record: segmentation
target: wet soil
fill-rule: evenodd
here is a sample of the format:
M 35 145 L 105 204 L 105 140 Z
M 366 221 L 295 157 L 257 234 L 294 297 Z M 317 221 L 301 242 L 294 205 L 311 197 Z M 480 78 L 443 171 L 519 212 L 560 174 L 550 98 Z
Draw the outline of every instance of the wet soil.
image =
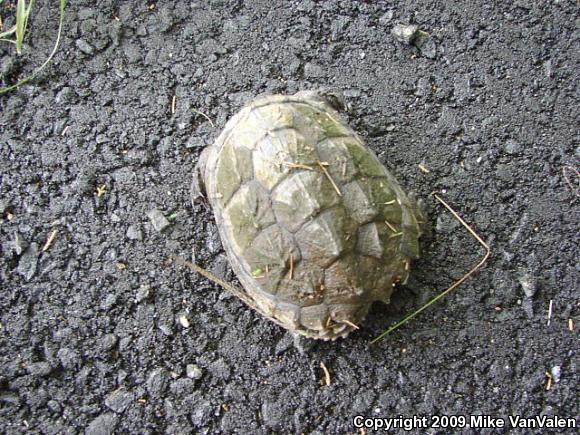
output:
M 361 433 L 352 422 L 356 415 L 372 417 L 457 415 L 524 416 L 578 417 L 578 287 L 579 41 L 580 15 L 576 1 L 446 2 L 352 2 L 276 1 L 142 2 L 105 0 L 69 2 L 63 39 L 53 63 L 33 83 L 0 98 L 0 426 L 5 433 Z M 234 280 L 209 209 L 190 205 L 189 192 L 193 167 L 203 147 L 212 142 L 231 115 L 258 94 L 293 92 L 325 86 L 342 90 L 349 105 L 348 121 L 406 188 L 424 198 L 429 224 L 410 282 L 398 290 L 390 305 L 375 305 L 360 331 L 334 343 L 297 340 L 214 284 L 166 260 L 174 253 Z M 36 1 L 22 57 L 7 43 L 0 48 L 2 86 L 12 83 L 46 58 L 54 41 L 58 22 L 57 2 Z M 484 255 L 480 246 L 429 194 L 438 190 L 490 245 L 492 254 L 485 267 L 464 285 L 374 346 L 368 342 L 460 277 Z M 391 32 L 399 24 L 419 26 L 421 38 L 399 42 Z M 456 433 L 506 433 L 500 429 L 463 429 Z M 9 4 L 0 9 L 5 25 L 11 24 Z M 329 369 L 330 385 L 325 385 L 321 362 Z M 450 433 L 439 428 L 427 433 Z

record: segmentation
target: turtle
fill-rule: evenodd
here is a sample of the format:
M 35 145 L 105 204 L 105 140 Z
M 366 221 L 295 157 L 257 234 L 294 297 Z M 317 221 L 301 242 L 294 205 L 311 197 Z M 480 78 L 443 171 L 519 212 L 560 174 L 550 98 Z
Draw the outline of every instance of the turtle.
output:
M 229 120 L 213 144 L 204 149 L 195 168 L 192 186 L 192 201 L 204 198 L 211 205 L 222 243 L 232 268 L 244 288 L 236 290 L 236 295 L 262 315 L 290 331 L 315 339 L 330 340 L 346 336 L 360 325 L 375 300 L 389 303 L 395 285 L 407 281 L 411 260 L 418 257 L 423 216 L 420 205 L 413 195 L 407 195 L 393 176 L 341 116 L 345 108 L 339 94 L 324 91 L 300 91 L 293 95 L 271 95 L 259 97 L 245 106 Z

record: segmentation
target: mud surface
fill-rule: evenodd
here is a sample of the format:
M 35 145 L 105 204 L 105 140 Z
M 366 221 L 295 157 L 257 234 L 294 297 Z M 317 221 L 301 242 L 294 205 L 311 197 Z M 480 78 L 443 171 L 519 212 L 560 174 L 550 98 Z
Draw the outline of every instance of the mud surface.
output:
M 357 415 L 380 417 L 484 414 L 507 419 L 508 415 L 578 417 L 578 341 L 571 329 L 578 316 L 578 157 L 579 12 L 576 1 L 446 2 L 340 2 L 232 1 L 143 3 L 111 0 L 70 2 L 61 46 L 53 64 L 32 84 L 0 98 L 0 311 L 0 426 L 5 433 L 247 433 L 358 433 L 351 420 Z M 294 93 L 324 85 L 342 89 L 350 106 L 349 122 L 406 187 L 424 198 L 431 228 L 422 240 L 423 257 L 413 265 L 413 279 L 397 292 L 391 305 L 375 305 L 360 331 L 339 342 L 294 341 L 292 336 L 247 308 L 227 292 L 190 271 L 166 261 L 173 253 L 190 259 L 193 249 L 197 262 L 232 280 L 209 209 L 188 202 L 192 169 L 203 147 L 212 142 L 233 112 L 260 93 Z M 37 1 L 30 25 L 30 35 L 21 58 L 6 43 L 0 50 L 3 86 L 42 62 L 51 49 L 57 30 L 57 2 Z M 478 230 L 493 252 L 484 269 L 456 291 L 374 346 L 369 340 L 463 275 L 484 253 L 475 241 L 429 194 L 438 190 Z M 423 32 L 413 41 L 399 42 L 390 31 L 398 24 L 416 24 Z M 330 371 L 330 386 L 323 385 L 322 362 Z M 8 6 L 3 4 L 2 19 L 10 25 Z M 463 429 L 459 433 L 506 433 Z

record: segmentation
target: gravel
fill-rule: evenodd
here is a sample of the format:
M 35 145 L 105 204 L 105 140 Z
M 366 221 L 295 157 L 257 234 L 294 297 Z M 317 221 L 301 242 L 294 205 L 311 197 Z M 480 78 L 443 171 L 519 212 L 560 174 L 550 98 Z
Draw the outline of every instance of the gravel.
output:
M 573 168 L 578 167 L 578 9 L 575 2 L 446 2 L 227 2 L 153 2 L 80 0 L 67 3 L 66 23 L 56 56 L 36 79 L 0 97 L 0 347 L 0 425 L 5 433 L 355 433 L 354 414 L 381 417 L 485 414 L 493 417 L 555 415 L 565 418 L 578 416 L 577 335 L 568 326 L 577 322 L 579 206 Z M 322 87 L 344 90 L 350 110 L 343 116 L 408 190 L 425 201 L 427 222 L 421 242 L 422 257 L 411 264 L 411 279 L 395 291 L 390 305 L 374 304 L 360 329 L 344 340 L 321 342 L 295 338 L 192 270 L 167 260 L 173 255 L 190 258 L 238 285 L 226 257 L 211 210 L 203 203 L 190 204 L 192 172 L 202 149 L 213 142 L 231 116 L 256 95 L 294 92 Z M 21 57 L 14 54 L 13 44 L 0 44 L 2 87 L 14 83 L 44 62 L 57 33 L 57 7 L 51 2 L 35 2 Z M 478 243 L 430 194 L 437 191 L 492 248 L 484 267 L 449 294 L 373 346 L 369 341 L 463 276 L 484 255 Z M 0 14 L 7 24 L 13 15 L 12 2 L 2 2 Z M 41 251 L 52 228 L 58 228 L 57 238 L 46 252 Z M 331 374 L 331 386 L 321 385 L 323 360 Z M 188 329 L 175 320 L 187 313 Z M 546 317 L 551 300 L 553 308 L 549 327 Z

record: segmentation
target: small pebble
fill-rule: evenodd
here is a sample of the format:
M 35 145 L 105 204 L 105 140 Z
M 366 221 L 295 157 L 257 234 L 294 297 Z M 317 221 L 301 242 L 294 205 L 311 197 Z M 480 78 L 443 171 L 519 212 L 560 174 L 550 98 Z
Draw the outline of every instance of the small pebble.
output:
M 48 409 L 54 413 L 57 414 L 61 412 L 62 412 L 62 408 L 59 403 L 55 400 L 49 400 L 47 404 Z
M 33 363 L 27 366 L 28 372 L 34 376 L 46 376 L 50 374 L 52 370 L 51 365 L 47 362 L 44 361 L 42 362 Z
M 143 239 L 143 234 L 141 230 L 140 225 L 136 224 L 128 226 L 127 233 L 126 232 L 127 237 L 131 240 L 135 240 L 142 241 Z
M 80 366 L 81 359 L 78 353 L 74 350 L 67 348 L 62 348 L 57 352 L 57 356 L 62 366 L 66 370 L 74 370 Z
M 18 273 L 23 276 L 26 281 L 29 281 L 34 275 L 37 269 L 38 255 L 38 245 L 35 243 L 31 243 L 30 245 L 23 254 L 20 258 L 17 269 Z
M 430 95 L 432 92 L 431 82 L 429 78 L 427 77 L 421 77 L 417 82 L 415 90 L 415 95 L 423 97 Z
M 322 67 L 316 64 L 311 63 L 307 63 L 304 68 L 304 76 L 307 78 L 318 78 L 324 76 L 324 71 Z
M 94 53 L 94 49 L 89 43 L 82 39 L 76 39 L 75 44 L 80 51 L 88 55 L 92 55 Z
M 514 140 L 510 139 L 511 140 L 507 140 L 505 144 L 504 149 L 506 153 L 511 155 L 519 153 L 521 151 L 521 147 L 519 143 Z
M 149 219 L 150 219 L 152 224 L 156 231 L 161 232 L 170 225 L 170 223 L 160 210 L 156 209 L 152 209 L 148 214 Z
M 551 368 L 551 374 L 555 383 L 559 383 L 561 378 L 561 367 L 556 365 Z
M 105 299 L 101 304 L 101 308 L 105 310 L 108 310 L 114 307 L 117 301 L 117 296 L 114 294 L 108 294 Z
M 427 58 L 432 59 L 436 58 L 437 51 L 437 47 L 434 40 L 427 33 L 419 31 L 412 44 L 418 48 L 421 53 L 421 55 Z
M 389 10 L 379 18 L 379 23 L 383 25 L 388 24 L 392 19 L 394 15 L 394 11 L 393 10 Z
M 118 421 L 118 417 L 112 413 L 106 413 L 100 415 L 93 420 L 86 429 L 85 435 L 108 435 L 113 434 Z
M 197 427 L 200 427 L 208 423 L 211 418 L 214 407 L 208 400 L 204 400 L 195 404 L 195 409 L 191 412 L 190 419 L 192 424 Z
M 147 285 L 141 285 L 137 291 L 135 298 L 136 302 L 139 303 L 149 298 L 151 294 L 151 287 Z
M 183 328 L 188 328 L 190 327 L 190 323 L 188 317 L 185 315 L 180 315 L 179 318 L 179 322 Z
M 169 336 L 173 335 L 173 330 L 170 326 L 166 324 L 163 324 L 159 326 L 160 331 L 166 336 Z
M 134 398 L 133 394 L 122 389 L 119 389 L 109 394 L 105 399 L 105 404 L 108 408 L 117 413 L 121 413 L 133 402 Z
M 12 243 L 12 248 L 14 252 L 17 256 L 20 256 L 28 246 L 26 242 L 18 232 L 14 232 L 14 237 Z
M 149 376 L 147 380 L 147 389 L 151 397 L 156 398 L 162 397 L 164 392 L 168 386 L 169 378 L 167 373 L 163 368 L 159 368 L 152 371 Z
M 188 364 L 186 367 L 186 373 L 187 377 L 192 378 L 190 379 L 198 380 L 202 377 L 203 373 L 201 369 L 195 364 Z
M 523 272 L 518 276 L 518 280 L 527 298 L 531 298 L 534 296 L 537 290 L 537 279 L 528 272 Z
M 350 20 L 349 17 L 339 16 L 337 19 L 331 22 L 330 31 L 331 29 L 331 40 L 336 41 L 340 40 Z
M 224 380 L 228 380 L 230 376 L 231 372 L 229 367 L 226 363 L 222 357 L 209 365 L 208 369 L 212 375 L 214 377 L 218 379 Z
M 185 397 L 193 392 L 195 388 L 195 385 L 193 380 L 189 378 L 180 378 L 171 383 L 170 387 L 170 391 L 173 395 Z
M 404 43 L 408 45 L 412 44 L 417 36 L 419 30 L 419 26 L 415 25 L 408 25 L 398 24 L 394 26 L 391 32 L 394 37 L 400 42 Z
M 118 339 L 116 335 L 111 333 L 112 334 L 106 334 L 102 337 L 100 338 L 98 343 L 99 347 L 102 351 L 109 351 L 115 347 L 118 341 Z

